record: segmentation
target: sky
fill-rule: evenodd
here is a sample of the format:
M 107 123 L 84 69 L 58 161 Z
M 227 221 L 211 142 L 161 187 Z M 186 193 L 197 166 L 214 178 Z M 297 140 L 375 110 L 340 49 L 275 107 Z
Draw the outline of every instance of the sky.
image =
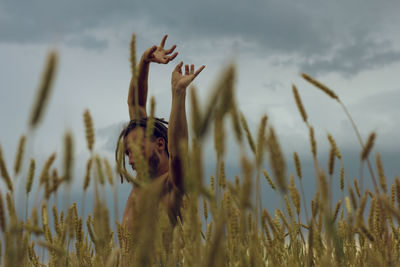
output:
M 137 35 L 137 58 L 146 49 L 160 42 L 164 34 L 168 34 L 166 46 L 177 45 L 178 57 L 167 65 L 151 64 L 149 78 L 149 95 L 156 98 L 156 115 L 168 119 L 171 106 L 170 75 L 178 62 L 207 66 L 195 81 L 201 102 L 205 106 L 215 84 L 227 63 L 235 62 L 237 69 L 236 97 L 238 106 L 248 120 L 251 131 L 255 137 L 262 114 L 268 114 L 268 124 L 274 126 L 285 153 L 289 172 L 293 172 L 292 152 L 298 151 L 305 174 L 304 184 L 307 195 L 312 196 L 315 184 L 307 129 L 301 119 L 292 95 L 291 84 L 297 86 L 317 138 L 319 163 L 326 169 L 329 146 L 326 136 L 328 132 L 334 136 L 345 160 L 345 167 L 350 178 L 358 176 L 360 164 L 359 157 L 361 149 L 351 125 L 338 104 L 302 79 L 299 73 L 306 72 L 332 88 L 350 111 L 364 139 L 374 130 L 378 135 L 371 159 L 375 163 L 375 153 L 380 152 L 389 183 L 399 173 L 400 145 L 398 134 L 400 130 L 398 102 L 400 95 L 399 75 L 400 71 L 400 2 L 395 0 L 377 1 L 370 0 L 328 1 L 303 0 L 203 1 L 132 1 L 120 0 L 52 1 L 48 0 L 28 1 L 0 0 L 0 141 L 7 164 L 11 170 L 20 135 L 28 133 L 27 123 L 37 88 L 39 84 L 47 53 L 54 48 L 59 53 L 59 65 L 53 90 L 40 127 L 35 133 L 30 133 L 26 165 L 30 156 L 38 160 L 38 171 L 48 156 L 55 150 L 58 154 L 56 165 L 61 163 L 63 133 L 67 130 L 73 131 L 75 143 L 75 187 L 79 188 L 83 182 L 85 162 L 89 155 L 86 147 L 82 114 L 85 109 L 90 109 L 96 129 L 96 152 L 112 160 L 117 135 L 129 118 L 126 102 L 130 77 L 129 46 L 132 32 Z M 229 135 L 226 162 L 228 177 L 233 178 L 236 173 L 240 173 L 238 149 Z M 210 138 L 205 151 L 205 164 L 208 174 L 215 172 L 215 158 Z M 272 209 L 279 202 L 263 180 L 263 202 Z M 119 185 L 119 202 L 123 204 L 129 193 L 129 184 Z

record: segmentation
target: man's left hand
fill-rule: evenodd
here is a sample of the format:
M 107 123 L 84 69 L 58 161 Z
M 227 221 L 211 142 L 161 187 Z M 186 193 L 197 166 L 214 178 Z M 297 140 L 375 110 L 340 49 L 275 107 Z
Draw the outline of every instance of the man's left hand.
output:
M 185 90 L 187 87 L 197 76 L 205 67 L 205 65 L 201 66 L 196 72 L 194 69 L 194 65 L 192 64 L 189 69 L 189 65 L 185 65 L 185 73 L 183 76 L 182 71 L 183 62 L 180 62 L 176 67 L 172 74 L 171 82 L 172 88 L 172 90 Z

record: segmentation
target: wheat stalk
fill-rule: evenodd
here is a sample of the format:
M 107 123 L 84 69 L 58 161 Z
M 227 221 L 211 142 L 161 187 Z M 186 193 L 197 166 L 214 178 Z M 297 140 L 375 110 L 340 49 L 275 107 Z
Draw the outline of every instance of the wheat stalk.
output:
M 64 154 L 63 161 L 64 173 L 63 177 L 64 179 L 67 183 L 71 183 L 72 178 L 73 166 L 73 160 L 74 148 L 72 134 L 69 132 L 67 132 L 64 137 Z
M 248 142 L 253 153 L 256 153 L 256 148 L 253 137 L 252 136 L 249 130 L 247 122 L 243 114 L 241 112 L 240 114 L 240 118 L 242 126 L 245 131 Z
M 266 179 L 268 183 L 275 192 L 276 188 L 276 187 L 274 183 L 270 177 L 267 171 L 264 169 L 263 172 L 264 176 Z
M 387 193 L 387 184 L 383 166 L 380 155 L 378 152 L 376 155 L 376 162 L 378 175 L 378 179 L 381 187 L 384 192 Z
M 369 135 L 369 136 L 366 144 L 363 149 L 361 153 L 361 160 L 366 160 L 374 144 L 374 142 L 376 138 L 376 133 L 374 132 Z
M 307 114 L 304 107 L 299 94 L 296 86 L 293 83 L 292 88 L 292 89 L 296 104 L 303 120 L 306 124 L 308 123 L 307 120 Z
M 26 136 L 24 135 L 22 135 L 19 141 L 17 152 L 15 160 L 14 169 L 14 173 L 16 177 L 18 175 L 20 171 L 23 158 L 25 148 Z
M 3 198 L 1 192 L 0 193 L 0 226 L 3 233 L 6 231 L 6 218 L 3 202 Z
M 267 143 L 267 146 L 270 153 L 269 152 L 269 157 L 274 175 L 275 181 L 279 189 L 280 189 L 282 193 L 286 193 L 287 189 L 286 170 L 286 165 L 284 157 L 281 148 L 274 130 L 271 126 L 270 131 Z
M 58 56 L 56 51 L 51 51 L 48 55 L 46 65 L 43 74 L 41 82 L 38 89 L 36 99 L 34 103 L 29 122 L 30 128 L 36 128 L 42 117 L 42 115 L 47 104 L 51 91 L 52 86 L 55 78 L 55 75 L 58 63 Z
M 86 140 L 88 149 L 92 152 L 95 141 L 95 136 L 93 122 L 92 118 L 88 109 L 86 109 L 83 114 L 84 123 L 85 127 Z
M 329 96 L 334 99 L 339 100 L 338 96 L 334 93 L 334 91 L 329 88 L 325 85 L 318 81 L 312 77 L 305 73 L 302 73 L 301 76 L 310 83 L 312 84 L 321 90 Z
M 92 163 L 92 158 L 89 158 L 86 164 L 86 169 L 84 181 L 83 188 L 84 192 L 86 191 L 89 186 L 90 182 L 91 175 L 90 175 Z
M 1 145 L 0 146 L 0 173 L 1 175 L 4 179 L 8 188 L 8 190 L 13 191 L 13 184 L 8 172 L 5 161 L 3 155 Z
M 314 132 L 314 128 L 311 126 L 309 126 L 309 135 L 311 147 L 311 150 L 314 158 L 316 158 L 317 152 L 317 144 L 315 138 Z

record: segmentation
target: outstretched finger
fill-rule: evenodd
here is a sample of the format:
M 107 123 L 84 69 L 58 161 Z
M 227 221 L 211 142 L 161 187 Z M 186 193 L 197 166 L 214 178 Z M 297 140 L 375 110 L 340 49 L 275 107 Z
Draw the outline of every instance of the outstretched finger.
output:
M 155 45 L 151 47 L 148 51 L 147 57 L 148 56 L 152 56 L 155 51 L 156 51 L 157 47 L 157 45 L 156 47 Z
M 189 75 L 189 66 L 187 65 L 185 65 L 185 75 Z
M 168 36 L 169 35 L 165 35 L 162 40 L 160 44 L 161 47 L 164 48 L 165 43 Z
M 190 74 L 194 74 L 194 64 L 191 64 L 190 69 Z
M 182 74 L 181 68 L 183 64 L 183 61 L 182 61 L 175 67 L 175 71 L 176 71 L 181 74 Z
M 153 45 L 150 50 L 150 53 L 154 53 L 152 52 L 156 51 L 157 47 L 156 45 Z
M 170 54 L 175 50 L 176 46 L 177 45 L 173 45 L 171 48 L 165 51 L 166 55 Z
M 178 52 L 175 52 L 174 54 L 169 57 L 168 62 L 173 60 L 174 59 L 175 59 L 178 54 Z
M 194 73 L 195 77 L 205 68 L 205 65 L 202 66 Z

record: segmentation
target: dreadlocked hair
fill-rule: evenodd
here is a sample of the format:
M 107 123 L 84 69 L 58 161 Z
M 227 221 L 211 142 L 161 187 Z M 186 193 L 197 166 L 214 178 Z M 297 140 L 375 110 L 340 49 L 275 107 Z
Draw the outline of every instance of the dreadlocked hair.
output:
M 118 157 L 119 143 L 122 138 L 125 142 L 125 139 L 130 132 L 137 127 L 141 127 L 145 129 L 147 128 L 147 124 L 150 118 L 145 117 L 138 120 L 136 119 L 131 120 L 123 129 L 118 137 L 117 142 L 115 153 L 115 158 L 118 162 Z M 167 129 L 168 122 L 161 118 L 154 118 L 153 131 L 150 138 L 155 139 L 160 137 L 165 140 L 165 151 L 169 158 L 168 145 L 168 127 Z M 124 170 L 126 171 L 125 160 L 125 155 L 122 160 Z M 123 176 L 124 175 L 120 174 L 121 180 L 121 184 L 123 181 Z

